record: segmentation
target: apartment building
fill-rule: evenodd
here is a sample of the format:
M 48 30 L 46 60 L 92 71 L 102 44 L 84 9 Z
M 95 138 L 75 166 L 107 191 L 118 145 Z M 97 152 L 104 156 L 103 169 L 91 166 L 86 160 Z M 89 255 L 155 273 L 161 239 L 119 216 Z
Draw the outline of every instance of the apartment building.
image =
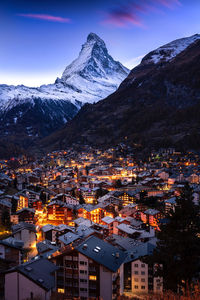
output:
M 64 295 L 65 299 L 78 299 L 79 297 L 84 300 L 89 299 L 94 300 L 99 298 L 99 297 L 105 300 L 109 300 L 116 299 L 120 292 L 120 267 L 124 262 L 126 255 L 125 253 L 117 248 L 101 239 L 100 239 L 95 236 L 91 236 L 84 241 L 73 247 L 66 247 L 64 252 L 58 255 L 53 256 L 52 259 L 60 269 L 56 274 L 56 282 L 57 292 L 58 292 Z

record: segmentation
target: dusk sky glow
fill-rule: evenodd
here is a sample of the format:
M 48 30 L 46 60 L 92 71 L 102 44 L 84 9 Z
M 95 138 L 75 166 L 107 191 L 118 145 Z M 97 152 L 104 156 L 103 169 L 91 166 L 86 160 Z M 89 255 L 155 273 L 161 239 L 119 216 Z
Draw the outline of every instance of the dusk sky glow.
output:
M 98 34 L 105 42 L 111 55 L 114 59 L 118 60 L 130 68 L 138 64 L 143 56 L 152 50 L 175 39 L 195 34 L 200 32 L 200 1 L 196 0 L 97 0 L 70 0 L 66 1 L 62 0 L 39 0 L 20 1 L 8 0 L 0 3 L 0 35 L 1 39 L 0 56 L 0 84 L 22 84 L 30 86 L 38 86 L 42 84 L 51 83 L 55 81 L 56 77 L 60 77 L 65 67 L 77 57 L 82 45 L 91 31 Z

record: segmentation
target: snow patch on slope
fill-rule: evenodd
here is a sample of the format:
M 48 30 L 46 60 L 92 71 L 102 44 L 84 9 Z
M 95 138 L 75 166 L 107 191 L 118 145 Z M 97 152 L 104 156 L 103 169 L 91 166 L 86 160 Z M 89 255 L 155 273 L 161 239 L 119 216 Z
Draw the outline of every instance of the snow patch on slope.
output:
M 199 40 L 200 39 L 200 35 L 198 34 L 197 34 L 190 37 L 182 38 L 183 39 L 178 39 L 163 46 L 151 52 L 146 56 L 144 58 L 142 61 L 143 64 L 152 63 L 156 64 L 162 62 L 167 62 L 171 60 L 183 51 L 189 46 L 197 40 Z

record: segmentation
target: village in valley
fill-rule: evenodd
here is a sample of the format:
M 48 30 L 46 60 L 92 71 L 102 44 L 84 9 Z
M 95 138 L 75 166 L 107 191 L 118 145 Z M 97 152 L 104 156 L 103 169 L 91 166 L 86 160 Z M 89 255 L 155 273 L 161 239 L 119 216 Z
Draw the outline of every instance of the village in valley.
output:
M 163 276 L 159 274 L 158 269 L 162 270 L 163 266 L 159 261 L 148 260 L 153 254 L 158 242 L 158 237 L 163 228 L 170 222 L 170 217 L 175 211 L 184 189 L 191 189 L 193 206 L 199 206 L 200 186 L 200 179 L 199 154 L 192 152 L 179 152 L 172 148 L 151 152 L 145 160 L 138 158 L 128 146 L 121 144 L 113 148 L 105 150 L 86 147 L 80 151 L 71 148 L 61 151 L 50 152 L 42 158 L 34 159 L 23 156 L 0 162 L 0 269 L 0 293 L 7 299 L 117 299 L 121 295 L 129 296 L 135 299 L 146 299 L 145 295 L 161 295 L 165 287 Z

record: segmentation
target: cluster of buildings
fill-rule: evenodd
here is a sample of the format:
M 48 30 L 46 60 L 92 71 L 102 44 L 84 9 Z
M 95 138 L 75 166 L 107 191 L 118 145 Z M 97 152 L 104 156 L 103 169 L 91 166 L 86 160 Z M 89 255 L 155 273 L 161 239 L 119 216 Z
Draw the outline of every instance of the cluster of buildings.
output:
M 161 230 L 161 225 L 168 222 L 168 214 L 175 209 L 177 200 L 186 181 L 193 189 L 194 203 L 199 206 L 200 184 L 199 156 L 193 153 L 181 154 L 172 149 L 164 149 L 151 155 L 146 162 L 136 160 L 128 149 L 121 145 L 114 149 L 102 150 L 89 148 L 81 152 L 73 149 L 50 153 L 41 159 L 34 161 L 27 161 L 25 157 L 17 159 L 17 167 L 13 168 L 6 160 L 0 163 L 0 295 L 4 295 L 4 300 L 42 299 L 46 300 L 55 299 L 117 299 L 121 294 L 136 298 L 151 293 L 159 294 L 163 292 L 163 279 L 157 275 L 157 269 L 164 267 L 154 262 L 149 263 L 147 258 L 153 253 L 157 243 L 157 232 Z

